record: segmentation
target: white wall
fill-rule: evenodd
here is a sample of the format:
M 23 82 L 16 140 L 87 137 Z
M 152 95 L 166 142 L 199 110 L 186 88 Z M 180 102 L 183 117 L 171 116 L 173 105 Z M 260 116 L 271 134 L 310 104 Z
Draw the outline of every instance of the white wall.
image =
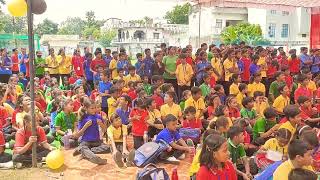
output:
M 262 34 L 268 34 L 268 28 L 266 20 L 267 20 L 267 11 L 265 9 L 249 8 L 248 9 L 248 22 L 252 24 L 259 24 L 262 30 Z

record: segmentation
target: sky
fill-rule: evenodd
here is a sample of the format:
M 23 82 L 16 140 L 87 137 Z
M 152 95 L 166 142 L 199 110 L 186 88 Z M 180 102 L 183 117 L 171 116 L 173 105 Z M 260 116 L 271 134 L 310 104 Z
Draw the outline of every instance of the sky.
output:
M 85 12 L 90 10 L 94 11 L 97 19 L 119 18 L 125 21 L 135 19 L 140 19 L 146 16 L 153 17 L 163 17 L 168 10 L 172 9 L 175 5 L 184 1 L 185 0 L 46 0 L 47 5 L 47 9 L 45 13 L 41 15 L 36 15 L 34 20 L 36 25 L 37 24 L 46 18 L 47 18 L 57 23 L 60 23 L 68 17 L 85 17 Z

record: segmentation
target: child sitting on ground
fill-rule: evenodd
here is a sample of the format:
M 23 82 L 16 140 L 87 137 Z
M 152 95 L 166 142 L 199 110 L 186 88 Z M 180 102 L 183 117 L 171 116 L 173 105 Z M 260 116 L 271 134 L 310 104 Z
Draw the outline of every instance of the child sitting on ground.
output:
M 278 90 L 280 93 L 280 95 L 274 100 L 273 105 L 273 106 L 278 113 L 278 114 L 283 115 L 283 110 L 286 106 L 290 104 L 290 99 L 288 95 L 290 94 L 289 89 L 287 85 L 280 85 L 278 89 Z
M 149 139 L 153 139 L 155 135 L 157 135 L 163 128 L 164 130 L 164 126 L 161 119 L 161 114 L 159 110 L 157 109 L 156 108 L 156 103 L 153 98 L 150 98 L 146 99 L 146 105 L 149 115 L 149 119 L 147 120 L 148 126 L 148 135 Z
M 6 149 L 5 144 L 6 144 L 4 136 L 1 130 L 0 132 L 0 168 L 12 168 L 13 166 L 13 164 L 12 163 L 8 163 L 8 162 L 12 161 L 12 155 L 5 152 L 5 147 Z
M 227 133 L 229 129 L 230 128 L 229 123 L 227 118 L 223 116 L 219 116 L 221 117 L 218 117 L 216 121 L 211 121 L 208 127 L 208 129 L 212 129 L 217 131 L 217 133 L 218 133 L 222 136 L 226 138 L 227 138 Z
M 246 95 L 248 90 L 247 85 L 243 83 L 240 83 L 239 86 L 239 92 L 236 96 L 237 102 L 240 108 L 241 108 L 243 107 L 242 102 L 245 97 L 247 97 L 247 95 Z
M 306 169 L 300 168 L 296 168 L 292 170 L 291 171 L 288 176 L 288 180 L 317 180 L 318 178 L 317 174 L 314 172 Z
M 185 128 L 199 129 L 200 130 L 202 129 L 202 125 L 201 120 L 196 118 L 195 115 L 196 115 L 196 111 L 195 107 L 191 106 L 187 107 L 184 111 L 184 116 L 185 118 L 182 123 L 182 127 Z
M 243 118 L 247 118 L 250 120 L 250 124 L 252 127 L 255 123 L 257 116 L 256 111 L 253 109 L 254 105 L 254 99 L 251 97 L 245 97 L 242 102 L 243 107 L 240 111 L 241 117 Z
M 319 122 L 320 122 L 320 118 L 318 116 L 317 118 L 317 113 L 318 113 L 316 108 L 312 108 L 312 104 L 311 99 L 305 96 L 300 96 L 297 101 L 300 107 L 301 113 L 300 115 L 302 119 L 302 123 L 304 124 L 304 123 L 310 126 L 310 127 L 314 127 L 318 128 L 320 127 Z
M 287 122 L 283 123 L 279 128 L 279 129 L 284 128 L 290 131 L 291 133 L 291 138 L 292 140 L 295 133 L 296 133 L 297 127 L 301 122 L 301 115 L 300 117 L 301 112 L 298 106 L 294 105 L 289 105 L 284 108 L 284 113 L 287 120 Z
M 184 92 L 183 90 L 182 97 L 182 98 L 179 104 L 181 109 L 184 110 L 185 108 L 185 101 L 191 97 L 191 91 L 189 90 L 185 90 Z
M 170 145 L 168 149 L 163 151 L 159 156 L 160 160 L 165 160 L 169 162 L 175 163 L 179 163 L 179 160 L 183 160 L 185 157 L 185 152 L 190 152 L 191 150 L 189 146 L 186 143 L 180 136 L 178 131 L 177 130 L 177 125 L 178 121 L 176 117 L 172 114 L 168 114 L 164 119 L 165 124 L 166 128 L 161 131 L 158 135 L 156 139 L 157 144 L 161 141 L 163 141 Z
M 259 91 L 255 91 L 253 96 L 254 98 L 254 108 L 253 108 L 256 112 L 257 113 L 257 117 L 259 117 L 259 118 L 264 116 L 264 113 L 265 109 L 269 107 L 268 101 L 267 97 L 264 96 L 263 92 Z

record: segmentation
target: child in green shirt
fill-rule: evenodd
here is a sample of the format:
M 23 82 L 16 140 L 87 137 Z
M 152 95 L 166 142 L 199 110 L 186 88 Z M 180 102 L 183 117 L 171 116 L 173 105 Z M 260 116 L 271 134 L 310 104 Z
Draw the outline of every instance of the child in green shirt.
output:
M 255 110 L 253 109 L 254 105 L 254 99 L 251 97 L 245 97 L 242 102 L 243 107 L 240 111 L 241 117 L 244 118 L 249 118 L 250 120 L 250 124 L 253 126 L 255 123 L 257 116 L 257 114 Z
M 210 81 L 210 76 L 208 74 L 204 74 L 203 76 L 203 80 L 204 82 L 198 87 L 201 89 L 202 95 L 205 99 L 211 92 L 211 89 L 209 85 Z

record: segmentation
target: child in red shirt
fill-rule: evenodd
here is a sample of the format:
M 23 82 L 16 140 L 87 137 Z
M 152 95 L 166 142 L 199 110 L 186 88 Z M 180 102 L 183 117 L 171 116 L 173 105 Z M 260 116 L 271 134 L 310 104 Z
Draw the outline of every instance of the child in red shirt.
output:
M 301 113 L 300 115 L 302 119 L 302 124 L 306 124 L 313 128 L 314 127 L 320 128 L 319 127 L 320 118 L 314 118 L 317 114 L 317 110 L 316 108 L 312 108 L 312 104 L 311 99 L 305 96 L 300 96 L 297 101 L 300 107 Z
M 156 104 L 156 107 L 159 111 L 160 109 L 160 108 L 164 103 L 164 101 L 161 95 L 161 86 L 157 87 L 155 84 L 153 87 L 154 91 L 154 95 L 152 96 L 152 100 L 153 98 Z
M 148 118 L 148 111 L 144 108 L 146 108 L 143 99 L 139 98 L 135 100 L 135 106 L 132 110 L 129 116 L 131 118 L 129 119 L 132 123 L 132 130 L 134 145 L 134 149 L 136 149 L 136 150 L 144 144 L 144 136 L 147 132 L 148 128 L 147 122 Z
M 313 93 L 309 88 L 308 90 L 307 86 L 309 82 L 309 80 L 307 76 L 308 75 L 302 74 L 298 76 L 297 81 L 300 83 L 300 87 L 296 89 L 295 93 L 294 94 L 294 99 L 296 103 L 298 99 L 301 96 L 305 96 L 311 99 L 313 97 Z
M 221 105 L 221 101 L 219 96 L 215 94 L 216 95 L 209 96 L 209 101 L 207 110 L 208 116 L 208 120 L 209 120 L 213 119 L 215 115 L 215 111 L 218 106 Z
M 137 89 L 136 84 L 136 83 L 132 81 L 129 81 L 128 84 L 129 90 L 127 94 L 131 99 L 132 101 L 136 99 L 137 98 L 136 87 Z
M 300 71 L 300 60 L 297 56 L 296 54 L 292 54 L 290 58 L 288 60 L 289 69 L 291 74 L 294 75 L 298 74 Z
M 195 107 L 191 106 L 190 106 L 185 109 L 184 114 L 185 118 L 182 123 L 182 127 L 185 128 L 200 129 L 198 130 L 202 129 L 202 123 L 200 119 L 196 119 L 195 117 L 196 111 Z
M 73 84 L 78 80 L 78 78 L 75 72 L 73 70 L 71 73 L 71 77 L 67 80 L 70 82 L 68 83 L 72 85 Z
M 244 65 L 243 73 L 241 74 L 241 78 L 243 82 L 247 82 L 248 83 L 250 79 L 250 67 L 251 61 L 249 57 L 249 53 L 247 49 L 243 49 L 241 53 L 242 53 L 242 58 L 241 56 L 240 61 L 242 61 Z

